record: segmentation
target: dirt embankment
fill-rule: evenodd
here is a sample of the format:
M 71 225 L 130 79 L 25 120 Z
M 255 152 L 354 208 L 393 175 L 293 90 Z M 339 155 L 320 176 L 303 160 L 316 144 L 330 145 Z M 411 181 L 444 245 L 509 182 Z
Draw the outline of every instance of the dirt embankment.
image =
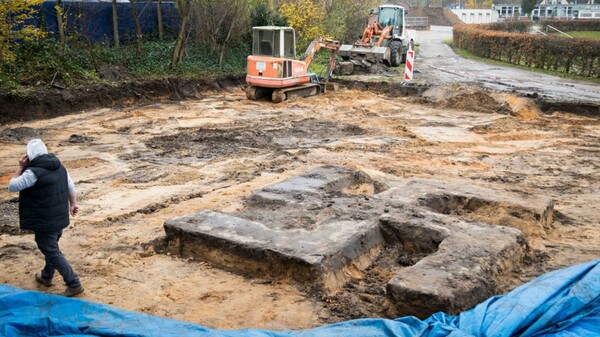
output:
M 193 80 L 179 79 L 161 79 L 127 82 L 116 85 L 94 85 L 68 89 L 46 88 L 37 88 L 21 94 L 0 92 L 0 125 L 15 122 L 21 122 L 39 119 L 51 118 L 101 107 L 123 108 L 129 106 L 138 106 L 163 101 L 177 101 L 189 99 L 202 99 L 208 91 L 213 95 L 215 90 L 233 89 L 245 86 L 244 77 L 231 75 L 214 79 L 210 78 Z M 428 85 L 406 85 L 386 81 L 374 82 L 336 78 L 332 80 L 342 88 L 358 90 L 363 92 L 367 91 L 392 97 L 417 97 L 420 103 L 430 103 L 431 99 L 427 97 L 430 91 L 448 90 L 433 88 Z M 456 87 L 448 91 L 453 92 L 450 96 L 438 97 L 434 105 L 458 109 L 471 109 L 477 111 L 487 110 L 505 113 L 510 109 L 500 106 L 505 99 L 494 99 L 480 90 L 467 90 Z M 535 102 L 537 109 L 546 114 L 551 114 L 556 111 L 565 111 L 591 117 L 600 115 L 600 105 L 549 101 L 544 100 L 536 95 L 527 96 Z M 28 130 L 17 129 L 4 129 L 0 135 L 0 140 L 15 140 L 43 136 L 40 134 L 28 134 Z
M 408 17 L 428 17 L 429 25 L 444 26 L 451 26 L 454 24 L 462 22 L 457 16 L 453 14 L 451 10 L 443 8 L 419 7 L 410 7 Z
M 56 117 L 100 107 L 120 108 L 130 106 L 142 105 L 162 101 L 176 101 L 188 99 L 202 99 L 207 91 L 213 92 L 217 90 L 238 88 L 245 85 L 245 80 L 243 76 L 232 75 L 214 79 L 210 78 L 191 80 L 173 78 L 167 79 L 141 80 L 121 83 L 117 85 L 100 84 L 66 89 L 39 87 L 20 93 L 9 93 L 0 91 L 0 125 L 4 124 Z M 384 82 L 365 82 L 341 79 L 333 80 L 346 88 L 380 93 L 392 96 L 419 96 L 428 86 L 406 86 Z M 16 138 L 9 134 L 1 134 L 3 138 Z M 10 130 L 5 132 L 14 132 Z
M 201 79 L 191 80 L 175 78 L 144 80 L 140 80 L 113 85 L 101 84 L 65 89 L 39 87 L 20 93 L 4 93 L 0 91 L 0 124 L 6 124 L 12 122 L 55 117 L 78 111 L 102 107 L 119 107 L 143 104 L 163 100 L 200 99 L 205 91 L 236 87 L 244 84 L 244 77 L 240 75 L 233 75 L 212 79 Z

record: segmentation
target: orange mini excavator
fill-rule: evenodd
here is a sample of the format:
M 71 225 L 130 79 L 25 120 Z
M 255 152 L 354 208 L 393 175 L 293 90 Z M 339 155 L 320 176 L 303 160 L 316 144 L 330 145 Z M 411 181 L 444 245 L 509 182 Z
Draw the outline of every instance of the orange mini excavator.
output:
M 308 69 L 316 53 L 323 47 L 332 51 L 327 70 L 323 80 L 328 81 L 335 67 L 337 52 L 340 47 L 339 41 L 322 38 L 318 38 L 311 42 L 303 56 L 299 60 L 295 60 L 295 32 L 293 28 L 289 27 L 261 26 L 263 27 L 253 27 L 253 54 L 247 57 L 248 65 L 246 81 L 248 85 L 246 92 L 248 99 L 254 100 L 270 96 L 273 102 L 281 102 L 292 97 L 301 96 L 305 97 L 324 93 L 326 86 L 314 73 L 309 73 Z

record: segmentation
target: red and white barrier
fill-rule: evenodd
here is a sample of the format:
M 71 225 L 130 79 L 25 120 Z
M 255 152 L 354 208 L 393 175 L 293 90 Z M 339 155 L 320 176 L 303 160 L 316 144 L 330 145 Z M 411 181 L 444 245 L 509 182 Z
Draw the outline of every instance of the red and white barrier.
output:
M 412 48 L 412 43 L 409 43 L 409 48 L 406 54 L 406 60 L 404 78 L 405 81 L 410 81 L 414 78 L 413 77 L 414 59 L 415 53 L 413 49 Z

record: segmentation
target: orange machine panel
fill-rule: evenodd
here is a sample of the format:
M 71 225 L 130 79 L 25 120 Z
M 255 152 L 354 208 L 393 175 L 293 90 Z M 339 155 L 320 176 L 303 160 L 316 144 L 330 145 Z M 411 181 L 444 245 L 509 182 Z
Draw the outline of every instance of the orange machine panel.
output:
M 309 83 L 310 79 L 305 62 L 300 61 L 264 56 L 249 55 L 248 58 L 248 67 L 246 81 L 249 84 L 260 87 L 279 88 L 283 88 L 305 83 Z

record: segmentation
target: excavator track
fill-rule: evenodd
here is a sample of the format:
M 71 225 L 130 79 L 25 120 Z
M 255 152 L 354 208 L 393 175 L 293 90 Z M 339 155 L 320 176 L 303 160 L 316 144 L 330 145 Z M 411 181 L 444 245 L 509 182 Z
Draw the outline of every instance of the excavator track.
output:
M 265 97 L 271 96 L 273 92 L 273 89 L 261 87 L 253 86 L 248 86 L 246 89 L 246 97 L 251 100 L 257 100 L 262 98 Z
M 278 89 L 274 90 L 271 97 L 273 102 L 278 103 L 282 102 L 293 97 L 305 97 L 317 95 L 321 93 L 321 86 L 317 83 L 307 83 L 298 86 Z

